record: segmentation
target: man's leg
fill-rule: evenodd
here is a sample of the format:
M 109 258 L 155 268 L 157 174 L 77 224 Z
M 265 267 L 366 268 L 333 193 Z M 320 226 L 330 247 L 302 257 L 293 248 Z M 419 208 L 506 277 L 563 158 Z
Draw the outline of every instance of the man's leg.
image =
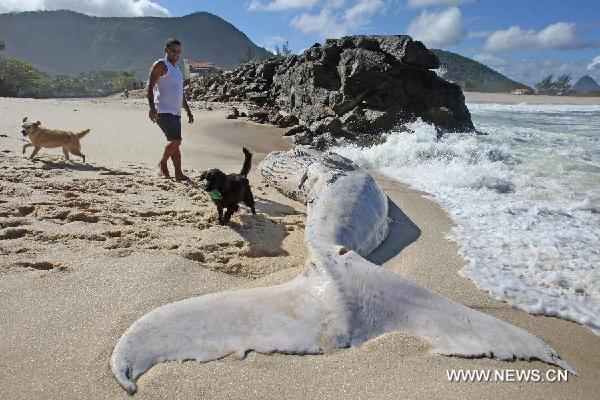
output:
M 162 158 L 159 163 L 162 172 L 165 177 L 170 178 L 170 175 L 168 169 L 167 162 L 170 157 L 171 159 L 173 155 L 179 148 L 180 140 L 173 140 L 165 147 Z
M 178 180 L 184 180 L 188 179 L 183 173 L 181 167 L 181 154 L 180 150 L 181 140 L 175 140 L 171 142 L 176 145 L 175 151 L 174 152 L 171 156 L 172 161 L 175 169 L 175 179 Z

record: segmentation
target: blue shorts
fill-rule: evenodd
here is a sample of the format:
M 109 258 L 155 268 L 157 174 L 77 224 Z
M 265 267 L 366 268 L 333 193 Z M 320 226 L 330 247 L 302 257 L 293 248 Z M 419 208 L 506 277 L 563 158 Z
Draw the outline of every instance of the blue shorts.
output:
M 175 115 L 168 113 L 158 113 L 157 123 L 164 133 L 168 141 L 178 140 L 182 140 L 181 133 L 181 116 Z

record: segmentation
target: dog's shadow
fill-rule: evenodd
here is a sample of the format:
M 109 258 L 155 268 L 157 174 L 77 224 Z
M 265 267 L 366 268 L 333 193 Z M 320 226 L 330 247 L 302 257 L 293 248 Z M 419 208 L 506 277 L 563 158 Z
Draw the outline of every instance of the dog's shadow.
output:
M 44 170 L 49 170 L 64 169 L 77 171 L 90 172 L 99 172 L 104 175 L 131 175 L 132 173 L 115 169 L 108 168 L 103 166 L 98 166 L 91 164 L 86 163 L 60 162 L 50 160 L 40 159 L 34 159 L 33 162 L 39 162 L 43 164 L 41 168 Z
M 421 231 L 395 203 L 388 197 L 388 216 L 390 220 L 389 228 L 389 232 L 386 238 L 379 247 L 365 258 L 374 264 L 381 265 L 391 259 L 401 252 L 401 251 L 420 237 Z
M 287 236 L 286 224 L 281 222 L 274 221 L 262 214 L 247 214 L 242 212 L 240 216 L 241 224 L 230 224 L 231 229 L 238 233 L 248 244 L 249 249 L 245 255 L 249 257 L 271 257 L 286 256 L 290 254 L 282 247 L 284 238 Z

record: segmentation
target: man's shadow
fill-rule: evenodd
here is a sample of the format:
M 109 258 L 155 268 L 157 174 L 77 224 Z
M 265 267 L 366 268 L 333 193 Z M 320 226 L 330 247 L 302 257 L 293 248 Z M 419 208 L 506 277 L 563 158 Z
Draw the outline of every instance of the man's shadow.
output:
M 388 216 L 390 220 L 389 225 L 389 232 L 386 238 L 381 245 L 365 258 L 374 264 L 381 265 L 394 257 L 401 252 L 401 251 L 420 237 L 421 231 L 395 203 L 388 197 Z

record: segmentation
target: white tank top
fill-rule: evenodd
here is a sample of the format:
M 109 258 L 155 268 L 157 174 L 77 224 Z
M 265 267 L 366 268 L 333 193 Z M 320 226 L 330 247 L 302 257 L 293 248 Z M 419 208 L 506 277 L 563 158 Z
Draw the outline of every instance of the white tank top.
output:
M 167 68 L 167 73 L 159 77 L 158 81 L 153 90 L 156 108 L 158 113 L 169 113 L 175 115 L 181 115 L 181 108 L 183 100 L 183 78 L 179 69 L 168 61 L 166 57 L 158 61 L 163 61 Z

